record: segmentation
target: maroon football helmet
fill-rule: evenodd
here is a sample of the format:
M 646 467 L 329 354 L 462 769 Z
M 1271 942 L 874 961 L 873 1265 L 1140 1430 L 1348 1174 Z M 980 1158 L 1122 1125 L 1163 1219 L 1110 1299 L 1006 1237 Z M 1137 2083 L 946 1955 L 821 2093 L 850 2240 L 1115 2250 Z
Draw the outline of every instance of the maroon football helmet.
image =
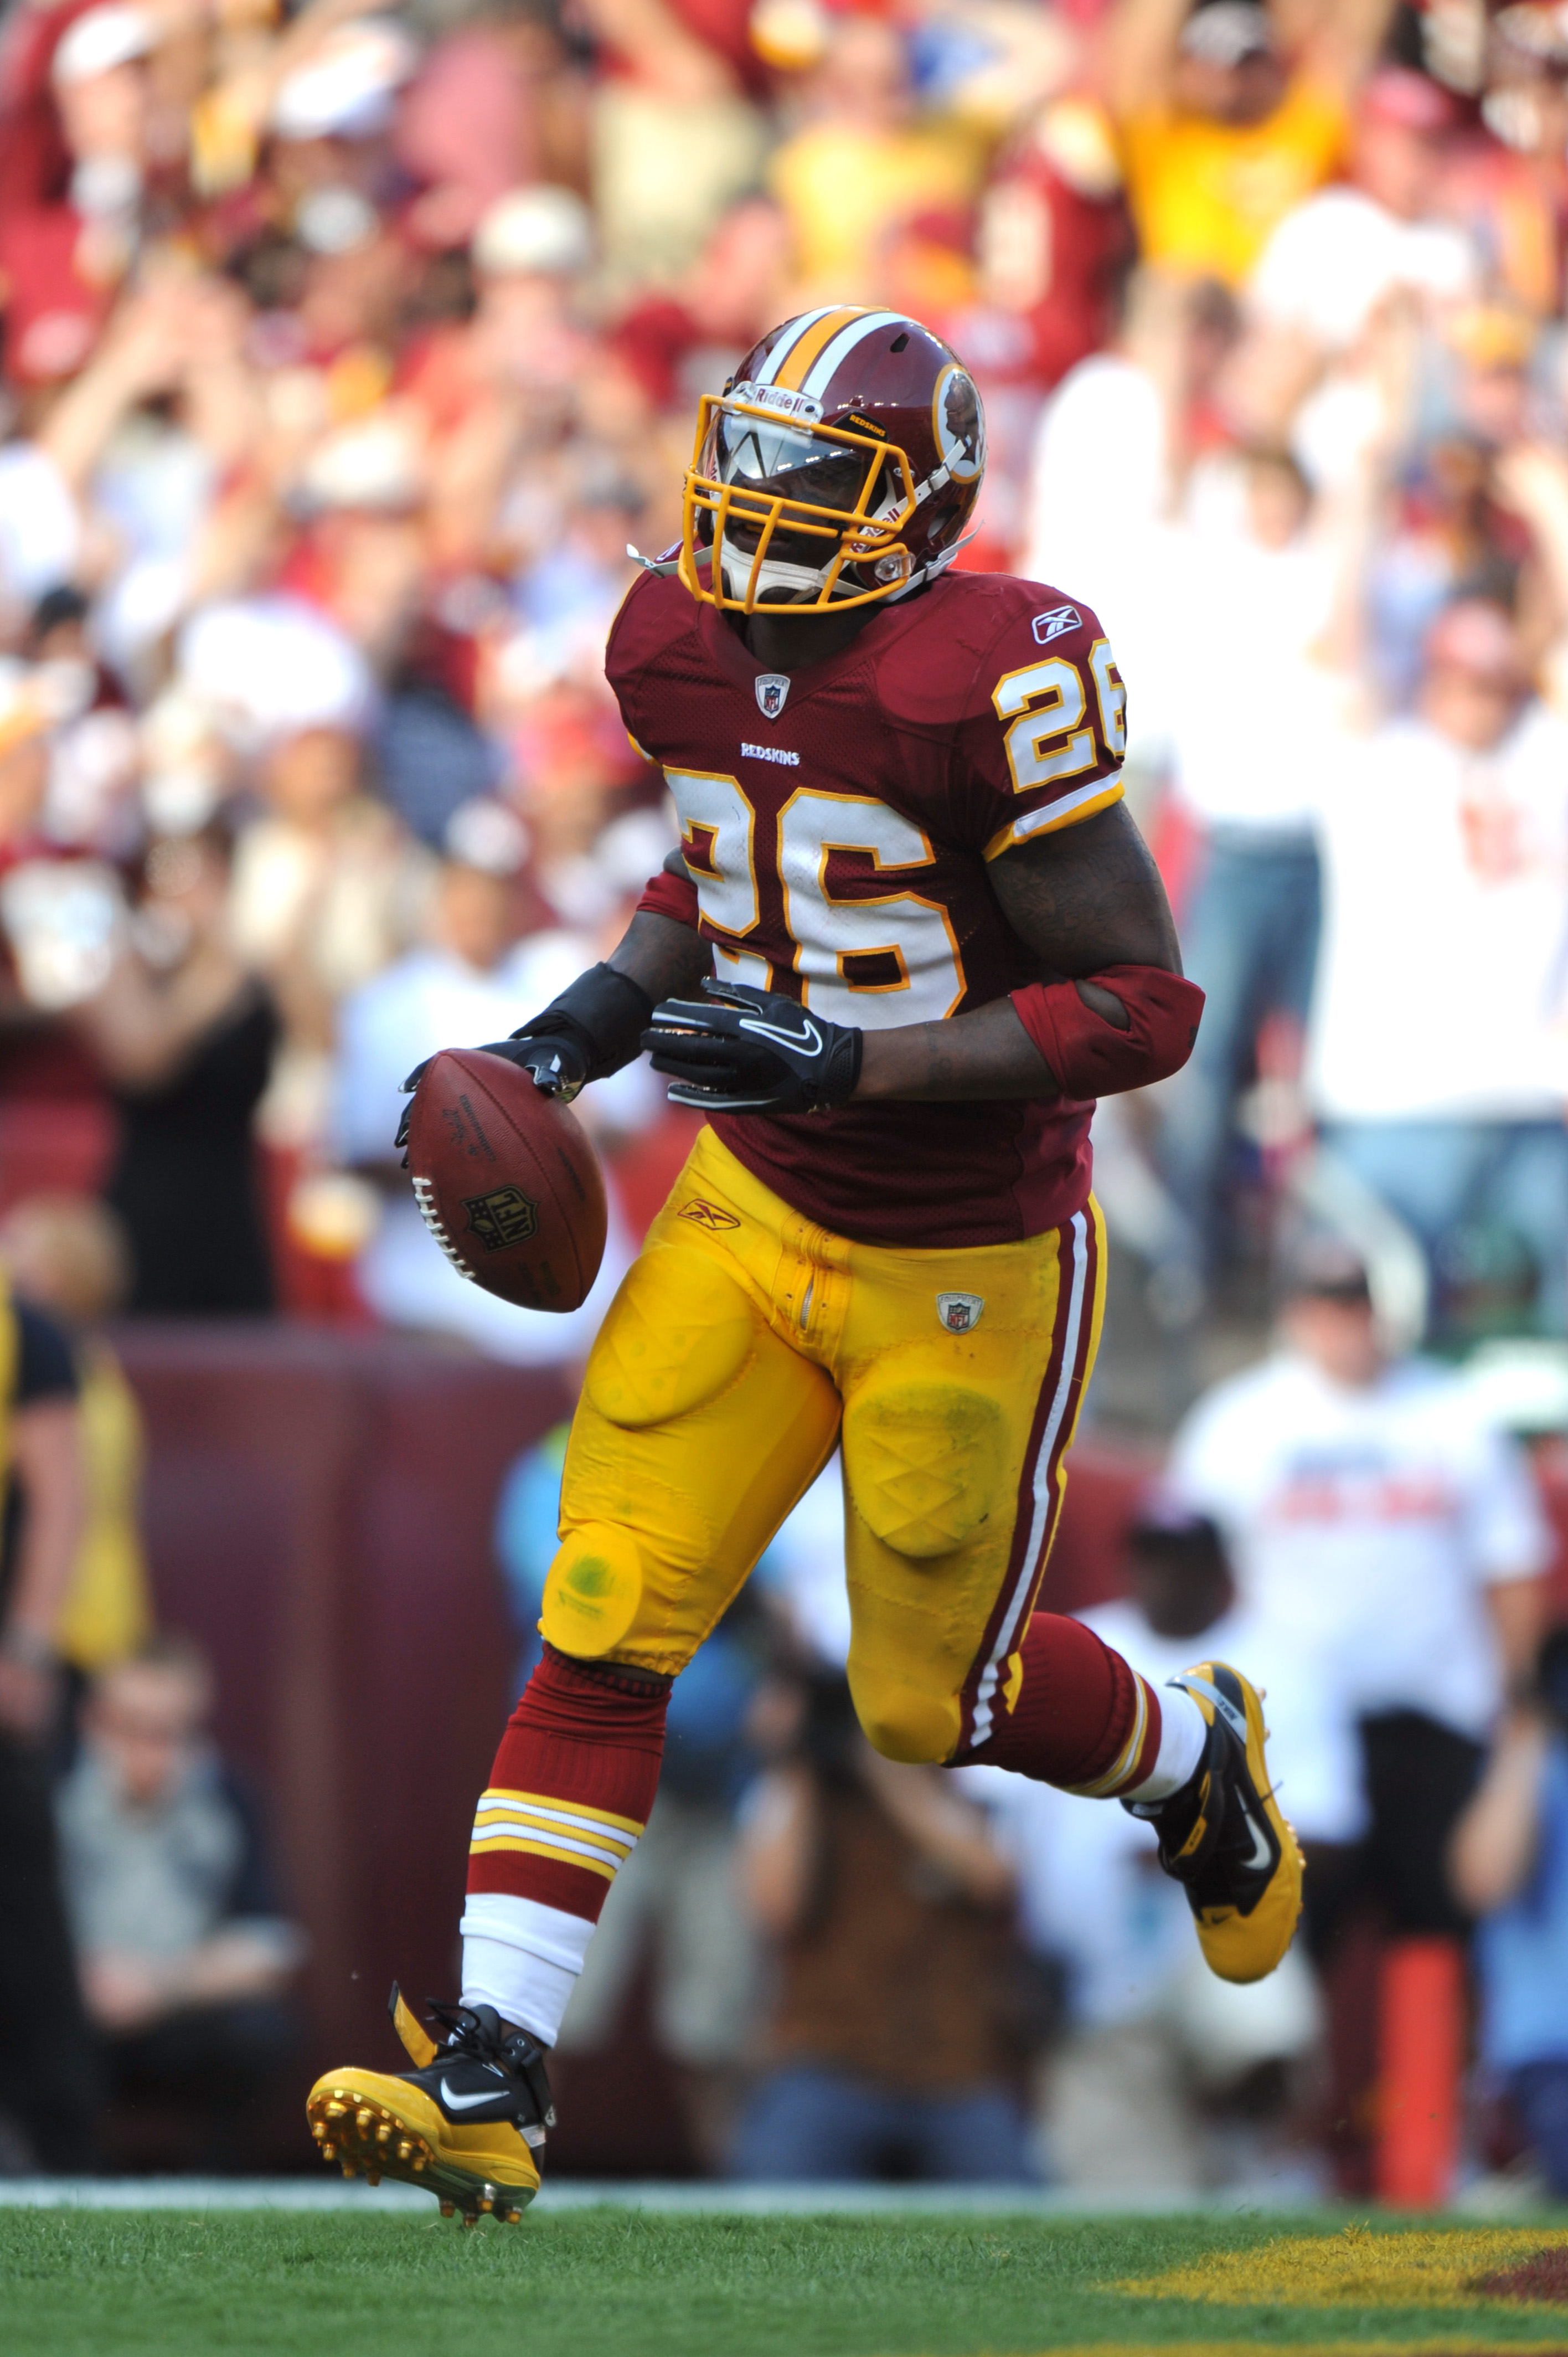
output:
M 977 496 L 985 464 L 984 414 L 973 379 L 950 349 L 914 319 L 895 311 L 830 306 L 800 315 L 768 333 L 746 356 L 721 395 L 702 396 L 693 460 L 684 482 L 681 577 L 694 597 L 748 613 L 760 603 L 836 608 L 904 595 L 951 563 Z

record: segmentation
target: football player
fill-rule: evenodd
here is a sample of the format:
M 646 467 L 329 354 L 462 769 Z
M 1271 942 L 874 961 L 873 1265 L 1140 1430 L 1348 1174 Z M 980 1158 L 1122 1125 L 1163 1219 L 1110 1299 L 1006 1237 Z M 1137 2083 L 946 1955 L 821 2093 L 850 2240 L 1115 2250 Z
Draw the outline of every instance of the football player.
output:
M 1187 1059 L 1199 1015 L 1156 870 L 1121 799 L 1125 690 L 1095 615 L 1059 588 L 951 570 L 986 463 L 983 406 L 962 362 L 916 320 L 887 310 L 825 307 L 774 329 L 700 410 L 679 552 L 646 568 L 611 629 L 607 669 L 632 738 L 664 768 L 682 836 L 614 953 L 496 1048 L 564 1099 L 649 1049 L 672 1096 L 709 1120 L 597 1336 L 571 1434 L 539 1664 L 506 1729 L 473 1828 L 460 2005 L 439 2007 L 439 2045 L 394 2001 L 412 2071 L 328 2072 L 309 2095 L 311 2128 L 328 2158 L 430 2185 L 448 2206 L 514 2216 L 533 2192 L 551 2106 L 545 2062 L 611 1880 L 639 1839 L 654 1800 L 669 1690 L 835 1446 L 843 1445 L 854 1700 L 872 1745 L 903 1762 L 990 1761 L 1147 1815 L 1217 1974 L 1249 1982 L 1278 1964 L 1300 1911 L 1300 1854 L 1270 1792 L 1258 1694 L 1233 1668 L 1206 1662 L 1158 1695 L 1079 1622 L 1034 1610 L 1101 1323 L 1105 1254 L 1087 1142 L 1095 1097 L 1161 1080 Z

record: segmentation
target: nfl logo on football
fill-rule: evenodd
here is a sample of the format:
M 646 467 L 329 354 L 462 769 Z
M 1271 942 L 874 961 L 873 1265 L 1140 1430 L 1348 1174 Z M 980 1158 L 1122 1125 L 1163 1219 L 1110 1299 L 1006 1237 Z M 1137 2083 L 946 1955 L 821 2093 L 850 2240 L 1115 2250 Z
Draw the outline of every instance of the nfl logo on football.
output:
M 755 682 L 757 701 L 763 716 L 769 720 L 776 719 L 783 709 L 790 683 L 789 674 L 761 673 Z
M 945 1292 L 936 1296 L 939 1318 L 945 1329 L 954 1334 L 968 1333 L 977 1325 L 984 1307 L 984 1297 L 967 1293 Z

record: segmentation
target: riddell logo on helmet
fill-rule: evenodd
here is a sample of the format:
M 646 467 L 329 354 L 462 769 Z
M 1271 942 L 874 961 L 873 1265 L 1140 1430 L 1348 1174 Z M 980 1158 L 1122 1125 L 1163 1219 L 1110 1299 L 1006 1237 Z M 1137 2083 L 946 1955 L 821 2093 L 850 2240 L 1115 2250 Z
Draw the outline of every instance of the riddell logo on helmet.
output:
M 726 398 L 779 412 L 784 414 L 815 423 L 822 417 L 822 406 L 820 401 L 805 393 L 777 385 L 744 381 L 735 384 Z

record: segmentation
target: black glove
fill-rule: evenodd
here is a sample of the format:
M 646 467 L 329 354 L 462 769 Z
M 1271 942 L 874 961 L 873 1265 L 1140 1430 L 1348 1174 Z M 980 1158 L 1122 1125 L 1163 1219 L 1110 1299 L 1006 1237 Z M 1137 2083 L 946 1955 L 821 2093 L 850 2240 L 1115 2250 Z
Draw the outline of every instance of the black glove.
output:
M 672 1078 L 669 1100 L 704 1110 L 757 1111 L 778 1114 L 826 1111 L 847 1103 L 860 1077 L 863 1031 L 830 1022 L 783 994 L 709 978 L 703 983 L 703 1002 L 668 999 L 655 1008 L 651 1026 L 641 1035 L 655 1070 Z
M 553 1003 L 503 1041 L 486 1043 L 481 1051 L 499 1056 L 532 1072 L 537 1088 L 569 1103 L 587 1082 L 607 1076 L 633 1060 L 639 1052 L 640 1033 L 653 1009 L 648 992 L 605 963 L 580 975 Z M 431 1059 L 414 1067 L 403 1084 L 403 1093 L 413 1095 Z M 404 1108 L 393 1147 L 406 1147 L 411 1107 Z

